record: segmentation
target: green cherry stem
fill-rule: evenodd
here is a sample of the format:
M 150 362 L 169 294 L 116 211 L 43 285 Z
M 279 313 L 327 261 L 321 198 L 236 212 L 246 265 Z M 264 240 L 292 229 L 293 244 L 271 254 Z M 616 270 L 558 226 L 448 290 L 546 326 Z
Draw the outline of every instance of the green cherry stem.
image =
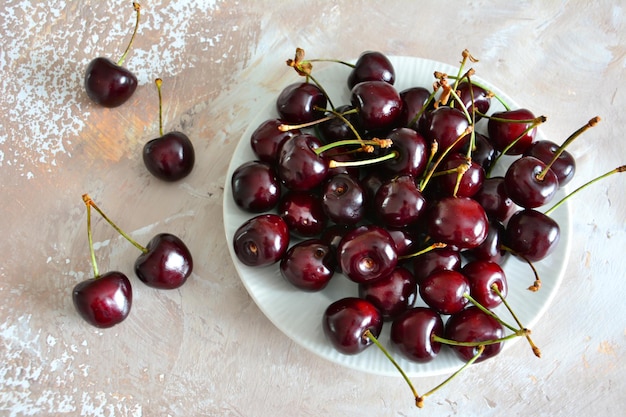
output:
M 435 249 L 446 248 L 447 244 L 440 242 L 436 242 L 438 243 L 434 243 L 427 247 L 411 254 L 403 255 L 399 256 L 398 259 L 400 260 L 404 260 L 419 256 L 431 251 Z
M 465 342 L 448 339 L 435 335 L 432 336 L 432 340 L 440 343 L 453 346 L 466 347 L 474 347 L 486 345 L 490 345 L 500 343 L 525 335 L 529 331 L 526 329 L 516 329 L 514 332 L 508 335 L 501 338 L 482 341 Z
M 485 307 L 472 297 L 468 292 L 462 295 L 465 298 L 484 313 L 492 317 L 502 325 L 506 327 L 513 332 L 517 333 L 520 329 L 516 328 L 504 321 L 496 314 L 490 310 Z
M 93 242 L 92 230 L 91 225 L 91 205 L 86 203 L 87 215 L 87 233 L 91 259 L 94 274 L 94 278 L 99 278 L 99 272 L 97 264 Z
M 537 291 L 541 288 L 542 282 L 537 270 L 536 269 L 533 264 L 528 258 L 505 245 L 501 245 L 499 248 L 510 253 L 524 260 L 529 266 L 534 274 L 535 279 L 532 285 L 527 289 L 533 292 Z
M 133 43 L 138 29 L 140 18 L 140 13 L 141 7 L 139 3 L 133 2 L 133 7 L 136 12 L 136 20 L 135 27 L 130 40 L 128 44 L 126 49 L 120 58 L 117 63 L 118 66 L 122 66 Z
M 308 62 L 327 62 L 338 63 L 347 66 L 351 68 L 355 68 L 356 66 L 357 65 L 341 60 L 337 59 L 333 59 L 315 58 L 317 59 L 312 59 L 305 61 Z
M 158 93 L 159 113 L 159 135 L 163 137 L 163 127 L 162 106 L 162 79 L 158 77 L 155 81 Z
M 84 194 L 82 197 L 85 204 L 94 208 L 103 218 L 110 225 L 123 237 L 129 242 L 143 253 L 147 253 L 148 249 L 139 244 L 138 242 L 133 239 L 126 233 L 116 225 L 113 221 L 109 219 L 106 215 L 96 204 L 91 198 L 88 194 Z

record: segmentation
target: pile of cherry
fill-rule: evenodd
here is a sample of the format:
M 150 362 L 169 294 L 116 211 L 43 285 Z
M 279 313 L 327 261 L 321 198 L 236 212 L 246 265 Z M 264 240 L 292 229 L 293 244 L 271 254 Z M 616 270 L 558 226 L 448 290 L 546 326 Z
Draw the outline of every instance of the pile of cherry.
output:
M 253 215 L 233 234 L 234 253 L 243 264 L 257 268 L 277 264 L 283 278 L 303 291 L 322 291 L 331 279 L 348 279 L 358 284 L 358 294 L 349 294 L 329 305 L 321 319 L 328 341 L 343 354 L 357 354 L 375 342 L 404 376 L 404 372 L 377 339 L 384 322 L 391 326 L 390 337 L 393 348 L 410 360 L 422 363 L 435 359 L 444 343 L 468 365 L 497 355 L 506 339 L 523 335 L 537 357 L 541 354 L 507 302 L 507 280 L 501 264 L 506 257 L 514 256 L 529 265 L 529 274 L 535 273 L 529 290 L 538 291 L 542 283 L 532 263 L 551 255 L 559 241 L 560 227 L 549 215 L 569 197 L 553 203 L 555 193 L 572 179 L 576 167 L 574 157 L 564 149 L 580 134 L 601 120 L 596 116 L 560 144 L 536 139 L 537 127 L 547 119 L 523 108 L 512 109 L 486 88 L 473 81 L 474 69 L 462 69 L 473 57 L 465 50 L 458 74 L 435 73 L 432 87 L 416 86 L 398 92 L 394 86 L 396 72 L 388 58 L 380 52 L 365 51 L 354 64 L 337 60 L 304 60 L 304 51 L 298 48 L 295 58 L 286 61 L 304 80 L 286 86 L 275 102 L 279 117 L 266 120 L 251 134 L 250 143 L 255 159 L 236 168 L 231 177 L 232 196 L 238 207 Z M 346 83 L 350 93 L 350 103 L 334 103 L 313 74 L 313 62 L 330 61 L 351 67 Z M 492 311 L 503 303 L 517 323 L 511 326 Z M 504 154 L 513 161 L 502 176 L 490 175 Z M 492 99 L 501 101 L 504 111 L 489 112 Z M 602 176 L 625 170 L 623 166 Z M 424 400 L 415 393 L 418 406 Z M 420 298 L 427 307 L 415 305 Z M 552 201 L 552 208 L 539 211 Z

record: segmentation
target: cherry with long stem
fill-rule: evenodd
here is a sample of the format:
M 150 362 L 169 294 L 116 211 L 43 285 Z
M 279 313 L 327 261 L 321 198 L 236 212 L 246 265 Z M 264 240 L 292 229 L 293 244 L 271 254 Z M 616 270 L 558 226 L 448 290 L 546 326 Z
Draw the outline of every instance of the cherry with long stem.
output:
M 141 8 L 140 4 L 136 2 L 133 2 L 133 7 L 136 12 L 136 20 L 134 29 L 129 42 L 124 52 L 121 56 L 117 62 L 117 66 L 122 66 L 128 54 L 135 39 L 138 29 L 140 20 Z

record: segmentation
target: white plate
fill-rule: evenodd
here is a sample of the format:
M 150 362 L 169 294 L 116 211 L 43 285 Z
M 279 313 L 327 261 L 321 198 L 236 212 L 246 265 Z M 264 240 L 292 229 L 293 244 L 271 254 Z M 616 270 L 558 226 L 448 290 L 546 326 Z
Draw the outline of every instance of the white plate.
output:
M 341 365 L 373 374 L 399 376 L 398 372 L 383 354 L 374 345 L 357 355 L 344 355 L 335 350 L 325 338 L 322 328 L 322 316 L 329 303 L 343 297 L 357 295 L 357 286 L 341 275 L 334 276 L 329 285 L 322 292 L 310 293 L 298 290 L 282 278 L 277 265 L 261 268 L 254 268 L 243 265 L 234 254 L 232 242 L 236 229 L 252 215 L 239 209 L 232 199 L 231 177 L 234 170 L 244 162 L 255 159 L 250 146 L 250 134 L 264 121 L 278 116 L 275 109 L 275 96 L 266 107 L 250 124 L 237 146 L 229 166 L 225 184 L 223 210 L 226 237 L 235 267 L 245 287 L 260 309 L 276 327 L 294 341 L 317 355 Z M 509 283 L 509 295 L 507 299 L 524 325 L 532 329 L 552 301 L 562 280 L 570 246 L 570 209 L 567 203 L 553 213 L 553 218 L 560 224 L 561 236 L 559 245 L 553 254 L 535 265 L 542 280 L 542 288 L 534 293 L 525 289 L 533 282 L 533 275 L 528 265 L 510 256 L 503 267 Z M 446 64 L 424 59 L 409 57 L 390 57 L 396 72 L 395 86 L 398 91 L 415 86 L 431 87 L 434 80 L 433 74 L 434 70 L 456 75 L 457 69 Z M 449 374 L 463 364 L 444 346 L 437 358 L 426 364 L 417 364 L 404 359 L 398 354 L 393 355 L 410 377 Z M 335 105 L 349 104 L 349 93 L 346 82 L 350 68 L 339 64 L 332 64 L 315 72 L 316 78 L 330 95 Z M 520 107 L 502 91 L 476 75 L 473 79 L 496 93 L 513 108 Z M 385 323 L 380 341 L 389 347 L 389 323 Z M 496 311 L 506 320 L 515 324 L 501 305 Z M 503 110 L 501 103 L 493 99 L 490 112 Z M 293 79 L 285 80 L 285 85 L 303 80 L 294 73 Z M 563 196 L 561 191 L 554 201 Z M 527 355 L 533 355 L 529 347 Z M 477 65 L 477 75 L 481 71 Z

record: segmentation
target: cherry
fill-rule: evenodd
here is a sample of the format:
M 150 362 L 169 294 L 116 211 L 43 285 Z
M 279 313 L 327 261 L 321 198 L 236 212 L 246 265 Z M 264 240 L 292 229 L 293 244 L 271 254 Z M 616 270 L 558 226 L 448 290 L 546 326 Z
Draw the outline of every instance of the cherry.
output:
M 321 109 L 325 108 L 327 104 L 327 99 L 322 90 L 314 84 L 305 82 L 291 84 L 283 89 L 277 99 L 276 106 L 280 118 L 290 123 L 307 123 L 323 117 L 325 113 Z
M 244 210 L 255 213 L 259 213 L 271 210 L 278 204 L 281 193 L 281 184 L 273 167 L 268 163 L 260 161 L 248 161 L 236 168 L 231 177 L 231 185 L 233 198 L 238 207 Z
M 287 250 L 289 242 L 289 230 L 284 220 L 279 216 L 275 214 L 261 214 L 246 220 L 236 231 L 233 238 L 233 244 L 235 253 L 238 259 L 247 266 L 264 266 L 277 263 Z
M 432 361 L 438 354 L 442 344 L 433 340 L 433 335 L 443 337 L 444 331 L 444 325 L 441 317 L 435 310 L 425 307 L 415 307 L 406 311 L 394 320 L 391 327 L 390 338 L 392 343 L 404 356 L 413 361 L 420 363 L 424 363 Z
M 482 166 L 470 159 L 465 155 L 456 153 L 447 157 L 439 169 L 440 175 L 437 176 L 436 183 L 442 195 L 462 197 L 473 197 L 482 187 L 485 176 L 485 172 Z
M 329 219 L 338 224 L 354 225 L 361 221 L 365 215 L 364 192 L 358 180 L 352 176 L 344 173 L 335 175 L 328 179 L 322 187 L 322 207 Z
M 123 273 L 116 271 L 112 271 L 94 278 L 83 281 L 77 284 L 74 288 L 72 294 L 73 303 L 77 311 L 82 318 L 90 324 L 99 328 L 109 328 L 123 321 L 130 313 L 132 302 L 132 293 L 130 281 Z
M 476 110 L 475 119 L 477 121 L 481 119 L 481 114 L 487 114 L 491 104 L 492 93 L 482 87 L 467 81 L 462 81 L 457 85 L 456 90 L 459 97 L 470 115 Z
M 173 289 L 178 288 L 184 284 L 191 273 L 193 269 L 193 260 L 190 252 L 181 239 L 174 235 L 167 233 L 160 233 L 151 239 L 146 247 L 146 251 L 141 254 L 137 259 L 134 266 L 135 272 L 139 279 L 150 287 L 164 289 Z
M 402 229 L 387 229 L 388 232 L 393 239 L 398 257 L 403 257 L 410 254 L 410 252 L 417 243 L 419 237 L 417 233 L 413 230 L 409 230 L 407 227 Z M 400 258 L 399 258 L 399 260 L 405 260 Z
M 470 288 L 469 292 L 473 299 L 487 309 L 493 309 L 502 303 L 502 298 L 507 296 L 508 290 L 508 286 L 505 273 L 501 266 L 496 262 L 480 260 L 476 260 L 466 264 L 462 269 L 463 275 L 468 279 Z M 492 290 L 492 285 L 496 285 L 502 297 Z
M 132 4 L 136 13 L 136 24 L 130 41 L 124 53 L 117 63 L 105 57 L 99 57 L 92 60 L 87 67 L 84 78 L 84 84 L 86 92 L 89 98 L 95 102 L 105 107 L 112 108 L 120 106 L 128 100 L 136 90 L 138 83 L 137 77 L 130 71 L 122 66 L 134 40 L 138 28 L 140 16 L 140 6 L 137 2 Z
M 319 185 L 326 179 L 328 170 L 328 163 L 322 155 L 318 155 L 314 150 L 322 145 L 320 141 L 317 137 L 307 133 L 303 133 L 285 142 L 279 152 L 277 170 L 278 175 L 288 189 L 304 191 L 310 190 Z
M 535 139 L 536 131 L 536 125 L 546 120 L 540 118 L 536 118 L 529 109 L 521 109 L 509 110 L 493 113 L 488 122 L 488 135 L 497 152 L 504 152 L 508 155 L 519 155 L 525 152 Z
M 343 105 L 336 108 L 335 112 L 340 114 L 349 113 L 341 117 L 334 117 L 324 122 L 319 124 L 319 129 L 322 136 L 327 142 L 357 138 L 352 128 L 359 130 L 357 115 L 353 112 L 354 108 L 349 105 Z
M 549 168 L 556 176 L 558 180 L 558 186 L 561 188 L 571 181 L 574 176 L 576 168 L 576 163 L 574 157 L 568 152 L 563 150 L 557 155 L 560 150 L 559 146 L 553 142 L 546 140 L 538 140 L 540 141 L 533 142 L 525 152 L 523 156 L 531 156 L 538 159 L 547 165 L 552 162 Z M 552 161 L 556 156 L 556 160 Z
M 445 247 L 425 252 L 413 258 L 413 270 L 418 285 L 421 285 L 424 280 L 430 275 L 435 272 L 443 270 L 459 271 L 461 267 L 461 257 L 459 251 L 449 247 Z
M 504 337 L 504 328 L 494 317 L 484 312 L 476 306 L 470 306 L 450 316 L 445 325 L 445 338 L 459 342 L 484 342 L 497 340 Z M 461 360 L 466 361 L 471 359 L 477 354 L 478 346 L 457 346 L 451 345 L 452 350 Z M 498 354 L 502 350 L 503 342 L 498 342 L 485 345 L 483 353 L 475 360 L 475 363 L 481 362 Z
M 337 251 L 337 256 L 342 272 L 352 281 L 360 283 L 377 280 L 391 273 L 397 265 L 397 254 L 394 241 L 386 230 L 378 226 L 372 225 L 362 225 L 348 232 L 340 242 Z
M 329 246 L 318 239 L 308 239 L 291 246 L 280 261 L 280 271 L 282 276 L 289 282 L 301 290 L 310 291 L 319 291 L 325 288 L 334 274 L 335 266 L 335 260 Z
M 177 181 L 187 176 L 192 171 L 195 161 L 195 153 L 192 142 L 183 132 L 174 131 L 163 135 L 161 86 L 163 81 L 158 77 L 155 82 L 157 86 L 159 97 L 159 128 L 160 136 L 147 142 L 144 146 L 143 151 L 143 160 L 148 171 L 158 178 L 167 181 Z
M 426 205 L 426 201 L 419 190 L 412 176 L 408 175 L 401 175 L 390 180 L 382 184 L 375 195 L 374 203 L 375 213 L 382 224 L 392 228 L 402 228 L 410 226 L 416 223 L 425 210 Z
M 402 111 L 398 124 L 403 127 L 406 127 L 417 131 L 420 122 L 425 116 L 431 95 L 430 91 L 423 87 L 412 87 L 401 91 L 400 96 L 403 102 Z
M 478 246 L 464 252 L 465 257 L 474 260 L 479 260 L 497 262 L 501 262 L 504 257 L 508 252 L 503 247 L 503 241 L 505 237 L 505 226 L 499 221 L 495 219 L 489 218 L 489 223 L 487 236 L 483 242 Z
M 383 325 L 383 321 L 380 313 L 372 303 L 357 297 L 347 297 L 336 301 L 328 306 L 323 315 L 323 320 L 322 324 L 325 335 L 331 343 L 339 352 L 349 355 L 353 355 L 361 352 L 372 344 L 371 339 L 367 337 L 366 332 L 368 331 L 376 337 L 380 334 Z
M 445 106 L 440 106 L 427 114 L 420 126 L 420 131 L 429 143 L 437 142 L 439 150 L 446 150 L 450 152 L 458 151 L 465 145 L 469 138 L 468 136 L 458 141 L 458 139 L 466 134 L 469 126 L 469 122 L 464 112 L 456 108 Z
M 497 157 L 497 153 L 490 141 L 488 137 L 480 133 L 475 132 L 474 147 L 470 152 L 472 161 L 480 165 L 487 171 L 492 167 Z M 461 149 L 460 153 L 468 155 L 470 141 L 467 141 L 465 145 Z
M 375 51 L 366 51 L 361 54 L 357 60 L 347 79 L 348 88 L 351 89 L 360 82 L 369 81 L 382 81 L 393 85 L 395 80 L 395 71 L 391 62 L 383 53 Z
M 530 156 L 524 156 L 514 161 L 508 168 L 504 177 L 504 184 L 506 192 L 510 199 L 518 205 L 525 208 L 534 208 L 542 206 L 551 200 L 554 196 L 559 187 L 557 175 L 549 169 L 546 169 L 546 164 L 534 157 Z
M 482 206 L 473 199 L 465 197 L 446 197 L 431 204 L 427 210 L 426 220 L 428 229 L 429 236 L 436 242 L 441 242 L 455 247 L 459 249 L 469 249 L 478 246 L 486 239 L 488 231 L 488 219 Z
M 504 177 L 500 176 L 496 176 L 485 179 L 481 188 L 473 197 L 484 209 L 487 215 L 492 218 L 504 223 L 518 210 L 518 207 L 507 194 L 506 190 Z
M 380 131 L 393 128 L 401 113 L 402 107 L 402 100 L 396 89 L 389 83 L 382 81 L 364 81 L 354 86 L 351 91 L 351 104 L 358 112 L 360 124 L 364 129 L 374 131 Z
M 468 299 L 463 296 L 471 291 L 468 279 L 461 272 L 449 270 L 441 270 L 432 273 L 420 282 L 419 287 L 419 293 L 423 301 L 429 306 L 441 314 L 453 314 L 463 309 L 468 303 Z
M 428 164 L 429 148 L 425 139 L 413 129 L 403 128 L 396 128 L 390 132 L 386 137 L 392 141 L 392 144 L 388 151 L 393 152 L 397 152 L 397 157 L 386 161 L 382 164 L 382 168 L 390 175 L 410 175 L 417 178 L 424 172 Z
M 380 311 L 381 315 L 384 320 L 393 320 L 399 315 L 409 308 L 415 303 L 417 296 L 417 287 L 415 279 L 411 272 L 403 267 L 396 267 L 390 274 L 373 282 L 367 282 L 359 284 L 358 292 L 360 297 L 370 302 Z
M 282 197 L 278 205 L 278 213 L 283 219 L 287 225 L 291 234 L 298 237 L 312 237 L 320 234 L 325 228 L 328 222 L 328 218 L 324 211 L 321 200 L 316 194 L 306 191 L 288 191 Z
M 525 209 L 517 212 L 510 218 L 506 226 L 504 242 L 506 246 L 512 250 L 514 254 L 520 255 L 531 261 L 537 261 L 546 257 L 555 250 L 560 238 L 560 228 L 557 222 L 545 214 L 533 209 Z
M 269 119 L 260 124 L 253 132 L 250 138 L 251 148 L 259 160 L 272 164 L 278 162 L 278 152 L 283 143 L 289 139 L 302 133 L 299 129 L 284 130 L 280 130 L 279 126 L 285 124 L 285 120 L 277 119 Z

